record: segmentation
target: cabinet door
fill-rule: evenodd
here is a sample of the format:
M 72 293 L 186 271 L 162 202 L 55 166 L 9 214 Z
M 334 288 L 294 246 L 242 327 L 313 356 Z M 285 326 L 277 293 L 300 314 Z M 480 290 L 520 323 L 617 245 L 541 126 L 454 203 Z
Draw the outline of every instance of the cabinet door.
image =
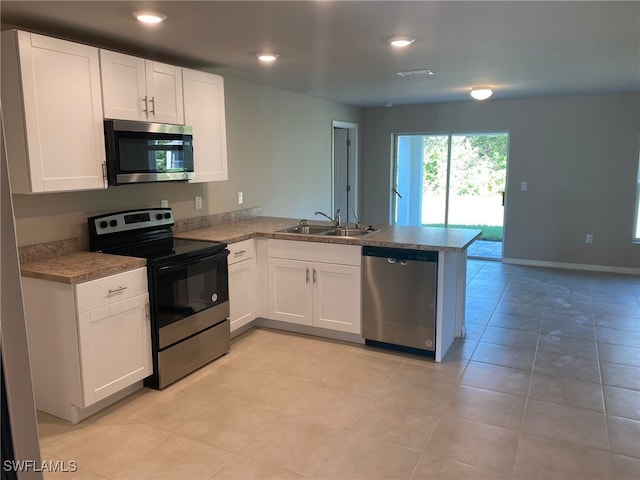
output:
M 146 94 L 145 75 L 145 59 L 106 50 L 100 50 L 100 60 L 102 84 L 102 94 L 104 113 L 105 118 L 129 120 L 147 120 L 145 98 Z
M 146 72 L 146 87 L 148 103 L 148 119 L 154 122 L 178 124 L 184 124 L 183 88 L 182 81 L 182 68 L 153 61 L 145 60 Z
M 20 31 L 3 32 L 3 47 L 2 68 L 3 72 L 2 101 L 8 107 L 4 113 L 8 157 L 13 178 L 15 169 L 16 179 L 12 178 L 15 193 L 66 191 L 107 188 L 103 170 L 105 155 L 98 49 L 88 46 Z M 11 53 L 4 48 L 11 48 Z
M 311 280 L 312 270 L 311 265 L 307 262 L 276 258 L 270 258 L 268 263 L 269 267 L 269 318 L 299 324 L 312 325 L 312 311 L 313 291 L 311 287 Z
M 79 314 L 78 324 L 84 403 L 86 407 L 152 374 L 151 338 L 148 308 L 148 294 L 144 294 Z
M 330 264 L 314 264 L 312 273 L 313 281 L 313 296 L 314 312 L 313 325 L 319 327 L 351 333 L 361 333 L 361 283 L 359 267 Z
M 183 82 L 185 125 L 193 127 L 194 147 L 194 161 L 195 179 L 190 182 L 206 182 L 228 180 L 227 161 L 226 134 L 224 91 L 223 78 L 217 75 L 183 68 Z
M 230 324 L 232 333 L 236 329 L 245 325 L 257 317 L 257 288 L 256 267 L 255 260 L 252 258 L 229 265 L 229 291 L 230 313 Z

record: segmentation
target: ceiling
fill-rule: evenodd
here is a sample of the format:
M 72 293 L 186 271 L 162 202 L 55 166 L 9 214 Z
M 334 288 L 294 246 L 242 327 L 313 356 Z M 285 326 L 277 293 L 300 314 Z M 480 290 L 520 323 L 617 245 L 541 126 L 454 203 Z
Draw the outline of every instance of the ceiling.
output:
M 495 88 L 494 99 L 507 98 L 640 91 L 640 2 L 478 1 L 252 1 L 0 1 L 0 20 L 5 30 L 11 26 L 78 41 L 282 89 L 362 107 L 467 100 L 472 86 L 489 85 Z M 144 27 L 133 18 L 132 11 L 152 8 L 167 15 L 166 21 L 154 27 Z M 416 39 L 412 46 L 402 50 L 389 47 L 388 38 L 402 34 Z M 268 49 L 281 55 L 273 65 L 259 65 L 255 54 Z M 435 75 L 418 78 L 401 78 L 397 71 L 431 69 Z

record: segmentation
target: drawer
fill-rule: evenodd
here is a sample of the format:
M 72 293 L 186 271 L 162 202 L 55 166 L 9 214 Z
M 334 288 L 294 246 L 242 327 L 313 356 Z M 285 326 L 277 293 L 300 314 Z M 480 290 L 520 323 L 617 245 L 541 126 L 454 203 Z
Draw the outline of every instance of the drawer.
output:
M 255 244 L 253 239 L 248 239 L 250 240 L 246 240 L 234 243 L 227 245 L 230 252 L 228 259 L 228 263 L 231 265 L 240 261 L 255 257 Z
M 362 247 L 357 245 L 349 245 L 325 243 L 306 241 L 283 240 L 277 239 L 268 239 L 268 254 L 269 258 L 279 258 L 314 262 L 331 263 L 345 265 L 361 266 Z
M 76 302 L 79 313 L 134 297 L 148 292 L 147 279 L 147 272 L 146 267 L 137 269 L 82 283 L 75 286 L 76 292 Z

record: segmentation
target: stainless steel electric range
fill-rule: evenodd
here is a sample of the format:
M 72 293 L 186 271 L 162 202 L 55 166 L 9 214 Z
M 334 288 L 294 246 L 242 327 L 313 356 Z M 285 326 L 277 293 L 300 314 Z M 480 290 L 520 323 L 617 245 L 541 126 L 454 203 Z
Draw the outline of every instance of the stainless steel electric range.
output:
M 224 243 L 174 239 L 173 234 L 173 212 L 169 207 L 116 212 L 88 218 L 90 251 L 146 258 L 150 300 L 150 313 L 154 374 L 145 380 L 145 385 L 152 388 L 161 389 L 228 352 L 230 346 L 229 302 L 227 257 L 229 253 Z

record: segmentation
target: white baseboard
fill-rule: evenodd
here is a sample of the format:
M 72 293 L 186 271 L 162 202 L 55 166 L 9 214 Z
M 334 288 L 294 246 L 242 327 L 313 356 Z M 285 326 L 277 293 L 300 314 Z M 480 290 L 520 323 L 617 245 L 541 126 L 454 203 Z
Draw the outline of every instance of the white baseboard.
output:
M 529 266 L 578 270 L 600 272 L 634 275 L 640 275 L 640 269 L 636 268 L 621 267 L 598 265 L 582 264 L 533 260 L 509 258 L 502 258 L 503 263 Z
M 74 424 L 76 424 L 83 420 L 116 403 L 122 399 L 143 388 L 143 381 L 141 380 L 119 391 L 100 401 L 85 408 L 81 408 L 71 405 L 69 418 L 61 417 L 69 421 Z
M 253 323 L 254 326 L 269 328 L 307 335 L 316 336 L 330 339 L 355 343 L 364 344 L 364 338 L 359 334 L 335 331 L 317 327 L 301 325 L 258 317 Z

